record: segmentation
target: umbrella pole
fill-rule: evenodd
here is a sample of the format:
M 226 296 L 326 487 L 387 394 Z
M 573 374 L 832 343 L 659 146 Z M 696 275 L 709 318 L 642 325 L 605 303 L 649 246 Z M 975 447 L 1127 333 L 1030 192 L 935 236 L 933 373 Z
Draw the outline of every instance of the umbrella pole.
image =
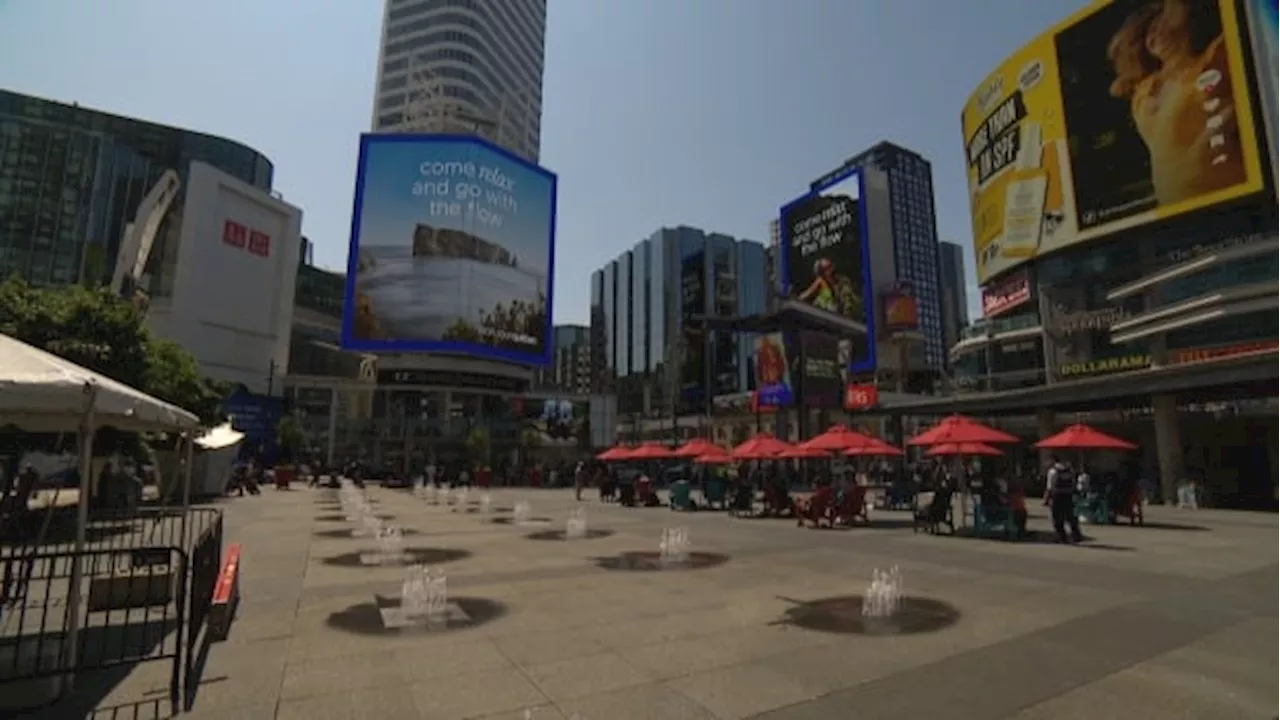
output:
M 961 504 L 961 528 L 967 528 L 968 526 L 970 499 L 969 494 L 969 486 L 964 459 L 964 455 L 958 454 L 955 459 L 959 464 L 956 477 L 962 484 L 960 496 Z
M 63 691 L 69 690 L 73 683 L 78 660 L 81 630 L 80 610 L 84 569 L 83 556 L 87 542 L 95 419 L 94 411 L 98 389 L 97 384 L 85 383 L 86 401 L 79 433 L 79 469 L 80 477 L 75 538 L 67 597 L 67 633 L 64 641 L 63 654 L 66 664 L 66 672 L 62 677 Z

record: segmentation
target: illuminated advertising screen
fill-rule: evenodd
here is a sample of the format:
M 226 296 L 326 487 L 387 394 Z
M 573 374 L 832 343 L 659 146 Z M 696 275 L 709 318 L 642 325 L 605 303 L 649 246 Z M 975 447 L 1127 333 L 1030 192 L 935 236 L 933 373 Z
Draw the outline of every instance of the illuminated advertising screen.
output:
M 756 336 L 754 371 L 755 369 L 756 404 L 762 407 L 785 407 L 793 404 L 793 395 L 790 365 L 787 355 L 787 345 L 783 333 L 769 333 Z
M 1120 0 L 1093 5 L 1032 41 L 999 66 L 970 97 L 962 112 L 978 279 L 980 284 L 1026 261 L 1090 239 L 1216 205 L 1261 191 L 1264 182 L 1235 5 L 1231 0 Z
M 861 205 L 862 175 L 856 168 L 816 186 L 812 192 L 784 206 L 780 213 L 781 273 L 782 295 L 853 322 L 860 330 L 840 340 L 839 360 L 849 372 L 871 372 L 875 366 L 873 294 L 870 278 L 865 216 Z M 816 349 L 809 355 L 816 359 L 825 349 Z M 840 390 L 835 389 L 837 403 Z
M 1277 36 L 1278 26 L 1278 5 L 1276 0 L 1245 0 L 1246 15 L 1248 20 L 1249 36 L 1253 45 L 1255 75 L 1258 80 L 1261 109 L 1270 145 L 1270 155 L 1273 166 L 1273 177 L 1280 174 L 1276 169 L 1277 151 L 1277 118 L 1278 78 L 1276 70 L 1280 61 Z
M 548 364 L 551 353 L 552 284 L 557 180 L 552 173 L 479 138 L 442 135 L 365 134 L 360 141 L 344 310 L 343 347 L 359 351 L 443 351 L 495 358 L 525 364 Z

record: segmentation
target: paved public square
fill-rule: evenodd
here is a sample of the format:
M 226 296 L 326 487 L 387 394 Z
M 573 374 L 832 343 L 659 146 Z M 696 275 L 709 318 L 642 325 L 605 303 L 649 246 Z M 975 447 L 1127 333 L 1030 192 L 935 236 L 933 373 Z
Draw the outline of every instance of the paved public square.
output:
M 359 553 L 374 550 L 373 540 L 350 537 L 333 491 L 298 487 L 223 501 L 228 541 L 242 543 L 242 603 L 229 638 L 211 648 L 190 718 L 321 720 L 332 718 L 521 719 L 652 720 L 905 718 L 994 719 L 1097 718 L 1270 718 L 1277 711 L 1277 516 L 1151 508 L 1147 527 L 1085 527 L 1092 541 L 1079 547 L 912 534 L 908 513 L 872 511 L 872 527 L 814 531 L 787 520 L 734 519 L 721 512 L 676 513 L 664 508 L 623 508 L 586 500 L 589 527 L 613 534 L 575 541 L 528 539 L 533 532 L 561 529 L 575 503 L 569 490 L 493 490 L 494 515 L 452 512 L 399 490 L 369 489 L 378 511 L 406 530 L 405 546 L 446 571 L 450 596 L 474 614 L 471 628 L 390 630 L 378 623 L 377 603 L 398 597 L 404 568 L 363 566 Z M 790 611 L 816 599 L 863 594 L 875 569 L 899 565 L 907 596 L 950 609 L 947 622 L 914 634 L 827 632 L 786 623 Z M 100 718 L 167 717 L 168 663 L 140 665 L 98 704 Z M 594 559 L 657 549 L 660 533 L 668 526 L 687 526 L 693 552 L 719 556 L 707 568 L 651 571 L 602 568 Z M 491 522 L 522 499 L 548 524 L 531 528 Z M 1042 508 L 1031 528 L 1049 530 Z

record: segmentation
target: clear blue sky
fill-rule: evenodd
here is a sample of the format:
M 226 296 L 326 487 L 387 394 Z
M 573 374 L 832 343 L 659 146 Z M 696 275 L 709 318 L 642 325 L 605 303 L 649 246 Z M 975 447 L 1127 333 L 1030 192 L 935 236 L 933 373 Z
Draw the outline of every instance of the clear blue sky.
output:
M 549 0 L 542 162 L 560 175 L 555 321 L 585 322 L 588 315 L 588 273 L 660 227 L 681 224 L 767 241 L 767 223 L 781 205 L 854 152 L 885 138 L 919 151 L 934 164 L 939 236 L 963 243 L 970 276 L 973 271 L 959 116 L 965 97 L 999 61 L 1037 33 L 1083 5 L 1080 0 Z M 277 190 L 304 210 L 304 232 L 316 243 L 318 263 L 344 269 L 358 133 L 369 128 L 382 0 L 0 0 L 0 87 L 230 137 L 256 148 L 275 161 Z

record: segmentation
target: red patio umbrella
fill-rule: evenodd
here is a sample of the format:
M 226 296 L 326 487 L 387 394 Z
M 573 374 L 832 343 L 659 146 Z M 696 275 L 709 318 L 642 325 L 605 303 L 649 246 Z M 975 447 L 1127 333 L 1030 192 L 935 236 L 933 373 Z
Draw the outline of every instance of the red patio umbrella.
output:
M 674 451 L 670 448 L 658 442 L 646 442 L 628 453 L 625 459 L 632 460 L 644 460 L 667 459 L 674 457 Z
M 802 448 L 826 451 L 842 451 L 854 447 L 862 446 L 873 439 L 842 424 L 835 424 L 824 432 L 801 444 Z
M 1019 443 L 1018 438 L 999 430 L 987 426 L 972 419 L 959 415 L 952 415 L 933 427 L 908 440 L 909 445 L 922 446 L 961 443 L 977 443 L 981 444 L 1002 443 Z
M 726 450 L 704 438 L 695 438 L 676 449 L 671 456 L 681 458 L 691 458 L 713 453 L 723 453 L 728 454 Z
M 966 456 L 970 455 L 987 456 L 1003 456 L 1003 451 L 984 443 L 978 442 L 953 442 L 951 443 L 943 443 L 935 445 L 924 453 L 928 456 Z
M 781 459 L 810 459 L 829 458 L 830 454 L 828 451 L 815 448 L 807 448 L 803 446 L 794 446 L 772 456 Z
M 604 451 L 596 456 L 596 460 L 609 461 L 616 461 L 626 459 L 634 449 L 624 445 L 618 445 Z
M 1083 424 L 1074 424 L 1055 434 L 1036 443 L 1034 447 L 1042 449 L 1069 449 L 1084 450 L 1103 449 L 1126 450 L 1136 450 L 1139 446 L 1125 440 L 1101 432 Z
M 770 434 L 762 432 L 734 448 L 731 453 L 737 459 L 765 459 L 776 455 L 792 447 L 789 443 L 779 440 Z
M 905 453 L 900 449 L 882 440 L 873 437 L 867 439 L 870 441 L 863 445 L 851 447 L 842 451 L 845 456 L 901 456 Z
M 695 463 L 704 464 L 731 464 L 736 460 L 724 450 L 720 452 L 713 452 L 698 456 L 694 460 Z

